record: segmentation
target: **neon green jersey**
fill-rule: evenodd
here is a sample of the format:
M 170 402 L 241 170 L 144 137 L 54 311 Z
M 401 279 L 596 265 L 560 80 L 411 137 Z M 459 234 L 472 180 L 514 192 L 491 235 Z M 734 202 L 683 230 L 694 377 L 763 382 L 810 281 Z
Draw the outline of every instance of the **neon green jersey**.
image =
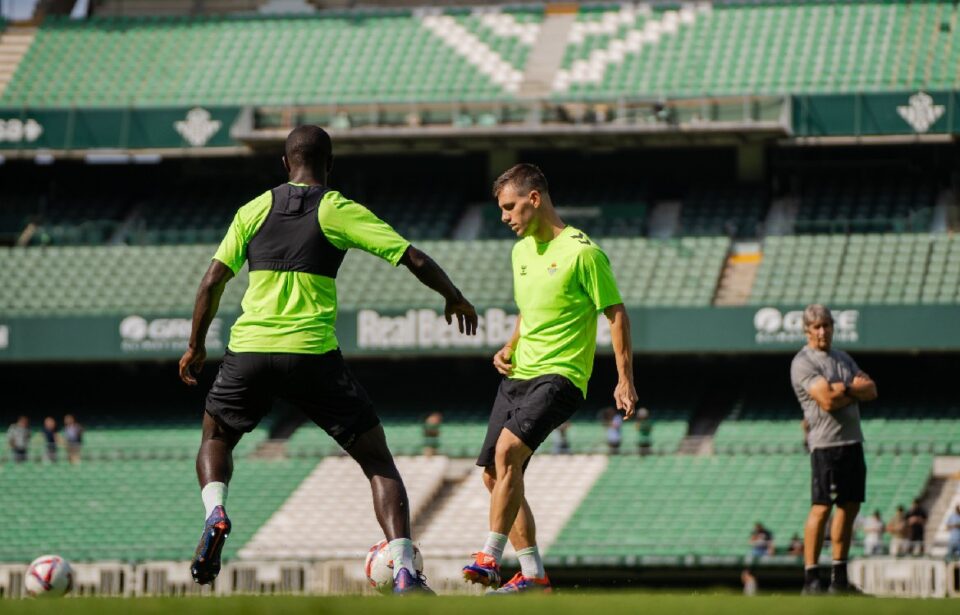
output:
M 512 378 L 524 380 L 548 374 L 563 375 L 578 387 L 585 396 L 592 369 L 596 345 L 597 312 L 622 301 L 606 254 L 580 230 L 568 225 L 552 241 L 538 244 L 532 236 L 519 241 L 514 247 L 512 254 L 515 299 L 521 316 L 520 338 L 514 353 Z
M 311 354 L 322 354 L 338 347 L 335 331 L 337 312 L 336 279 L 321 275 L 291 271 L 256 270 L 250 272 L 248 288 L 242 300 L 242 314 L 232 327 L 228 348 L 234 352 L 269 352 Z M 376 255 L 396 266 L 410 244 L 388 225 L 363 206 L 342 196 L 339 192 L 329 191 L 322 198 L 317 208 L 318 223 L 326 239 L 337 249 L 358 248 Z M 236 274 L 247 260 L 247 245 L 263 224 L 273 205 L 272 194 L 268 191 L 240 208 L 213 258 L 225 264 Z

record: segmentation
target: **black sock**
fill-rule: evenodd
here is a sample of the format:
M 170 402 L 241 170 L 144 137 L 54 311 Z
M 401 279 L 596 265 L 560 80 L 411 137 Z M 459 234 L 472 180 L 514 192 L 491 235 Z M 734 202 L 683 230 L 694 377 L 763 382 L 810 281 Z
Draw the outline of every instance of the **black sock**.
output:
M 833 561 L 832 565 L 831 582 L 835 585 L 845 586 L 849 584 L 847 574 L 847 561 Z
M 805 568 L 805 584 L 809 585 L 810 584 L 815 582 L 819 583 L 820 578 L 819 575 L 819 570 L 817 566 L 811 566 Z

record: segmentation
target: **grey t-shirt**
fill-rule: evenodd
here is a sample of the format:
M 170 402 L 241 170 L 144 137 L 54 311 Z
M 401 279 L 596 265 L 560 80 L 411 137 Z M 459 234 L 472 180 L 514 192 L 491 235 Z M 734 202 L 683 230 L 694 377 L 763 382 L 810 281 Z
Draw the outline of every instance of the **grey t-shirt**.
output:
M 822 377 L 829 383 L 841 382 L 847 385 L 851 384 L 854 376 L 861 371 L 854 360 L 845 352 L 832 349 L 828 352 L 819 351 L 805 345 L 793 359 L 791 367 L 791 382 L 809 427 L 808 443 L 810 450 L 863 442 L 863 435 L 861 430 L 859 406 L 856 401 L 842 408 L 829 412 L 823 411 L 808 392 L 811 385 L 817 378 Z

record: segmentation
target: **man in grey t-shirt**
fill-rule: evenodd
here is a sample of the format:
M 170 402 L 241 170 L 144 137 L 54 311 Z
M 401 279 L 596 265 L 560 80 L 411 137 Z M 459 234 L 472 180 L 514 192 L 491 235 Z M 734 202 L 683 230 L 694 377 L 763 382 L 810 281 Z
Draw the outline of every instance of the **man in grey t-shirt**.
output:
M 829 309 L 815 303 L 804 310 L 803 323 L 808 342 L 794 357 L 791 367 L 791 384 L 803 410 L 812 467 L 812 506 L 806 523 L 804 544 L 805 574 L 804 593 L 822 593 L 817 565 L 831 508 L 836 505 L 831 531 L 833 558 L 830 593 L 843 593 L 854 591 L 848 581 L 846 563 L 852 539 L 854 521 L 865 498 L 866 470 L 863 451 L 859 404 L 877 398 L 876 384 L 847 353 L 832 349 L 833 319 Z

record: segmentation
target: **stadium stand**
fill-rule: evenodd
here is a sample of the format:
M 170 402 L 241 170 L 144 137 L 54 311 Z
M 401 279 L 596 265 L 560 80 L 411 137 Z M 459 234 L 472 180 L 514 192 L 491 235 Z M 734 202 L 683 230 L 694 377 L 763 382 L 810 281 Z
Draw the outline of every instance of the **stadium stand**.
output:
M 806 455 L 756 455 L 703 457 L 671 456 L 610 458 L 606 469 L 546 555 L 552 559 L 574 558 L 583 563 L 638 556 L 683 556 L 691 554 L 742 556 L 748 553 L 747 537 L 752 523 L 759 520 L 772 530 L 781 547 L 793 532 L 801 533 L 809 507 L 809 461 Z M 897 504 L 909 502 L 918 493 L 930 472 L 932 456 L 923 454 L 904 456 L 868 456 L 869 467 L 866 510 L 880 509 L 888 518 Z M 630 524 L 624 524 L 624 511 L 629 511 Z
M 245 558 L 289 558 L 360 557 L 383 536 L 370 505 L 370 485 L 354 460 L 346 457 L 331 457 L 321 461 L 285 502 L 240 550 L 239 555 Z M 405 484 L 410 502 L 411 521 L 415 523 L 441 486 L 448 461 L 445 457 L 401 457 L 396 460 Z M 333 519 L 337 520 L 337 531 L 324 531 Z M 318 531 L 303 531 L 306 526 Z
M 953 89 L 958 81 L 955 68 L 960 50 L 955 43 L 956 28 L 940 26 L 957 22 L 954 4 L 935 2 L 911 3 L 859 1 L 839 4 L 795 2 L 779 3 L 702 3 L 660 7 L 637 3 L 581 11 L 570 37 L 563 64 L 554 82 L 555 96 L 566 98 L 595 98 L 644 95 L 681 96 L 814 92 L 841 92 L 923 88 Z
M 0 104 L 40 106 L 77 105 L 93 106 L 195 104 L 211 105 L 486 100 L 509 100 L 520 86 L 526 61 L 543 19 L 542 8 L 493 8 L 472 10 L 362 11 L 279 17 L 95 17 L 82 24 L 48 17 L 0 100 Z M 840 4 L 796 2 L 771 4 L 709 3 L 654 6 L 645 3 L 583 7 L 569 35 L 560 70 L 553 81 L 556 98 L 613 98 L 644 95 L 678 96 L 867 91 L 922 88 L 952 89 L 957 86 L 956 64 L 960 58 L 955 29 L 941 25 L 956 23 L 956 6 L 941 2 L 908 3 L 860 1 Z M 316 63 L 333 46 L 341 52 L 336 63 Z M 159 72 L 157 59 L 179 70 Z M 110 63 L 110 70 L 101 70 L 101 58 Z M 282 57 L 281 70 L 273 68 Z
M 607 466 L 608 460 L 605 456 L 574 455 L 570 456 L 538 456 L 533 458 L 526 472 L 525 495 L 536 513 L 538 547 L 548 553 L 551 545 L 594 483 Z M 469 559 L 471 553 L 483 545 L 488 525 L 489 496 L 482 483 L 482 469 L 475 467 L 433 514 L 431 522 L 419 539 L 422 549 L 433 556 Z M 506 557 L 515 557 L 512 546 L 508 545 L 505 551 Z M 563 484 L 563 489 L 555 489 L 557 484 Z
M 922 402 L 894 397 L 882 400 L 864 412 L 862 426 L 868 451 L 892 453 L 910 453 L 959 454 L 960 448 L 957 443 L 960 432 L 960 407 L 954 399 L 926 399 Z M 800 413 L 794 401 L 784 402 L 782 393 L 760 393 L 746 398 L 733 414 L 720 424 L 714 439 L 717 452 L 739 454 L 750 453 L 796 451 L 801 448 Z
M 923 231 L 929 230 L 931 214 L 937 198 L 936 180 L 932 178 L 921 180 L 909 180 L 888 177 L 866 181 L 848 178 L 832 180 L 821 177 L 805 181 L 799 195 L 800 202 L 795 227 L 797 232 L 842 232 L 861 233 Z
M 960 243 L 955 236 L 948 235 L 892 233 L 888 234 L 815 235 L 766 237 L 763 256 L 749 300 L 749 304 L 780 303 L 800 303 L 814 300 L 826 303 L 844 302 L 865 304 L 955 303 L 960 299 L 958 282 Z
M 431 33 L 430 24 L 440 20 L 436 28 L 448 33 L 456 18 L 439 14 L 414 15 L 408 11 L 375 11 L 316 16 L 277 17 L 131 18 L 116 17 L 94 18 L 82 24 L 48 17 L 0 100 L 0 104 L 42 106 L 82 105 L 87 106 L 200 104 L 207 105 L 270 104 L 301 102 L 342 104 L 375 100 L 379 102 L 481 100 L 508 98 L 519 82 L 522 66 L 514 67 L 462 25 L 462 36 L 447 41 Z M 330 49 L 338 49 L 337 62 L 316 62 L 317 57 L 328 57 Z M 497 38 L 499 26 L 491 30 L 471 22 L 469 26 Z M 513 22 L 525 34 L 528 26 Z
M 690 191 L 683 200 L 680 219 L 680 234 L 688 236 L 723 235 L 734 237 L 756 237 L 760 234 L 759 223 L 766 214 L 766 200 L 761 188 L 744 188 L 725 186 L 698 187 Z
M 120 312 L 134 310 L 191 311 L 196 288 L 216 248 L 215 244 L 202 245 L 114 246 L 51 246 L 43 248 L 0 248 L 0 283 L 13 290 L 0 296 L 0 312 L 7 314 L 84 314 Z M 663 241 L 639 239 L 610 239 L 603 242 L 618 276 L 625 301 L 638 305 L 709 305 L 729 242 L 726 238 L 707 237 Z M 512 302 L 512 280 L 502 272 L 508 271 L 512 242 L 482 241 L 469 242 L 425 241 L 417 243 L 445 267 L 478 306 L 509 306 Z M 342 308 L 417 306 L 437 305 L 435 293 L 419 284 L 414 277 L 394 271 L 389 265 L 368 254 L 349 253 L 338 280 Z M 236 309 L 248 282 L 244 269 L 227 288 L 221 304 L 226 309 Z M 181 238 L 184 231 L 174 229 Z
M 185 559 L 192 554 L 202 527 L 203 508 L 198 497 L 193 460 L 169 461 L 128 461 L 122 463 L 89 461 L 75 466 L 64 464 L 51 465 L 30 463 L 6 467 L 0 474 L 0 485 L 5 494 L 0 545 L 0 561 L 28 561 L 37 556 L 37 549 L 60 553 L 73 561 L 102 560 L 133 562 L 149 559 Z M 246 460 L 238 466 L 231 483 L 230 508 L 234 529 L 224 551 L 225 557 L 231 557 L 280 506 L 316 465 L 316 461 L 302 460 L 259 461 Z M 69 512 L 70 523 L 50 523 L 49 516 L 41 512 L 55 509 Z

